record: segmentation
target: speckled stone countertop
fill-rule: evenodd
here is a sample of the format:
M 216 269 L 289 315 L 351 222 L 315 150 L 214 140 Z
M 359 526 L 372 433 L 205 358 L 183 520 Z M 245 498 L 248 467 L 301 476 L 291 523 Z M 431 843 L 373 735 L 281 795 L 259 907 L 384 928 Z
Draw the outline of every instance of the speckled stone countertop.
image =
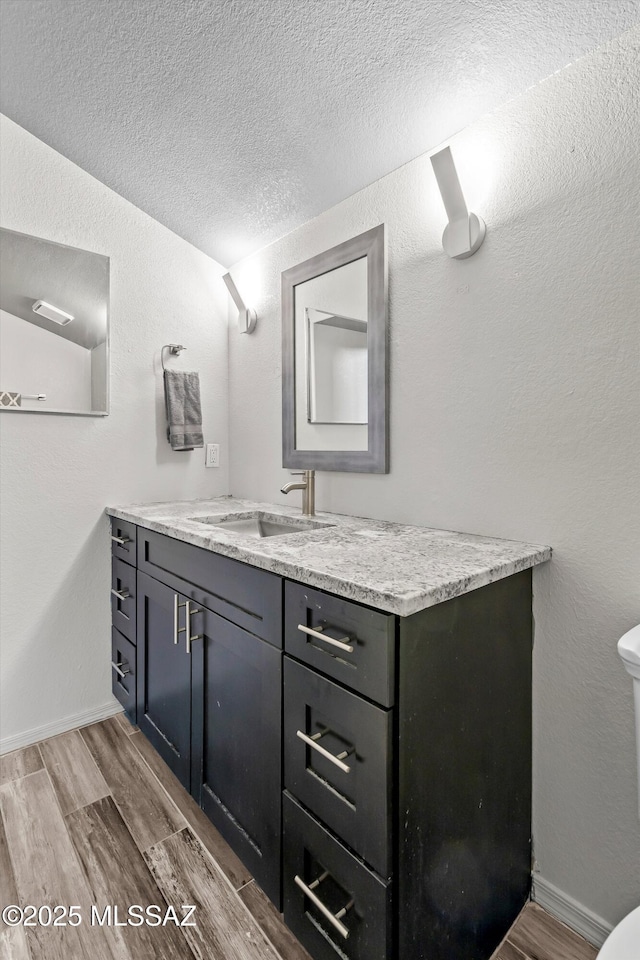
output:
M 196 519 L 259 511 L 272 515 L 284 523 L 301 519 L 299 509 L 229 497 L 215 499 L 142 504 L 106 508 L 110 515 L 206 549 L 382 610 L 405 616 L 549 560 L 552 554 L 549 547 L 428 528 L 326 513 L 318 514 L 313 520 L 322 526 L 289 534 L 263 538 L 246 537 L 225 529 L 223 525 L 206 525 Z

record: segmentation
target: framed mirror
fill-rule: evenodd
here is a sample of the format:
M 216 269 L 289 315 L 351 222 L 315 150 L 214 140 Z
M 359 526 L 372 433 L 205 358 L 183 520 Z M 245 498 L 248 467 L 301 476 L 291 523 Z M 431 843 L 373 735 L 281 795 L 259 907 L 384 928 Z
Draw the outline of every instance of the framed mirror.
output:
M 53 413 L 104 417 L 108 412 L 109 294 L 109 257 L 0 228 L 0 410 L 7 412 Z
M 379 473 L 388 473 L 388 451 L 387 268 L 384 224 L 372 229 L 285 271 L 282 275 L 283 367 L 283 466 L 290 468 Z

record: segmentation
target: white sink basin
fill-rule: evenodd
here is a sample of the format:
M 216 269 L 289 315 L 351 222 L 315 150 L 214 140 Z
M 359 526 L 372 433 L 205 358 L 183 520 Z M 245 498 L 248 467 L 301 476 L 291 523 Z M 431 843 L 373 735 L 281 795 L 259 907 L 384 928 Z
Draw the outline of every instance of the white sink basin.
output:
M 218 528 L 223 532 L 237 535 L 244 538 L 262 538 L 286 535 L 330 527 L 335 525 L 314 519 L 300 518 L 292 518 L 276 514 L 272 514 L 261 511 L 249 511 L 249 512 L 189 518 L 193 521 Z

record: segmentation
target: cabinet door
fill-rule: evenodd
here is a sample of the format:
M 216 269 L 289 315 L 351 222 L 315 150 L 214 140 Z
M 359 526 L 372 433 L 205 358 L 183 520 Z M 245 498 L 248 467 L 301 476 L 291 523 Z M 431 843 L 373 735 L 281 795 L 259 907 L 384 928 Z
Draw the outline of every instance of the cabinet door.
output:
M 191 617 L 193 667 L 194 673 L 193 722 L 193 792 L 205 812 L 242 860 L 270 899 L 280 908 L 281 761 L 281 683 L 282 655 L 280 650 L 204 608 Z
M 174 621 L 175 605 L 186 602 L 170 588 L 138 572 L 137 706 L 138 726 L 185 787 L 190 789 L 191 688 L 191 673 L 192 657 L 186 654 L 185 631 L 177 633 Z M 184 608 L 179 608 L 180 618 L 184 626 Z

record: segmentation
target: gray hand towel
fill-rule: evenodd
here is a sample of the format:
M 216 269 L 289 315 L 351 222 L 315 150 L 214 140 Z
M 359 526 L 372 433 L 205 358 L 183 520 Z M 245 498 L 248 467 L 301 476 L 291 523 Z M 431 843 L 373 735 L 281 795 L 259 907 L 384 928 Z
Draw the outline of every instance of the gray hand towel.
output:
M 167 438 L 174 451 L 186 451 L 203 446 L 202 419 L 201 410 L 199 376 L 197 372 L 166 370 L 164 376 L 165 399 L 167 420 Z

